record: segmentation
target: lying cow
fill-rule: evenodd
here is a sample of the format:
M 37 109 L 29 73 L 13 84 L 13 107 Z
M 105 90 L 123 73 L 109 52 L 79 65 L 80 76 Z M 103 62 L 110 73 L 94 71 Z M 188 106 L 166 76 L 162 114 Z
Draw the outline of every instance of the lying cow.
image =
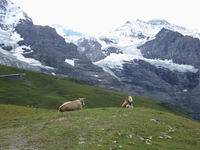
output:
M 122 105 L 122 107 L 129 108 L 133 108 L 133 101 L 132 96 L 127 96 L 129 97 L 126 97 Z
M 79 98 L 78 100 L 70 101 L 64 103 L 57 109 L 61 112 L 68 111 L 78 110 L 83 109 L 84 104 L 85 106 L 85 100 L 84 102 L 85 98 Z

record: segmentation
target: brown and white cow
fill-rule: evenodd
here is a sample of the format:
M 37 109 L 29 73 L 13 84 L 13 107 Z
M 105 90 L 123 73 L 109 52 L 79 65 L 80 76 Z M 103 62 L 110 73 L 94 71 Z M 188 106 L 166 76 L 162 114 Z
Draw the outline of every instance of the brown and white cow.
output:
M 128 96 L 128 98 L 127 96 L 123 102 L 122 107 L 129 108 L 133 108 L 133 101 L 132 96 Z
M 80 98 L 78 99 L 73 101 L 69 101 L 62 104 L 58 109 L 58 111 L 62 112 L 66 111 L 70 111 L 83 109 L 83 106 L 85 106 L 85 98 Z

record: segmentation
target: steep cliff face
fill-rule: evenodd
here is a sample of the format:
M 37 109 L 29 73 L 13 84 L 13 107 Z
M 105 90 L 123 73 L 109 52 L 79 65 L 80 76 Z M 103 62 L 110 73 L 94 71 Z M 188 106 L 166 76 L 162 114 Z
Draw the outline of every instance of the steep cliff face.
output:
M 183 64 L 187 64 L 192 65 L 198 68 L 199 68 L 200 64 L 200 40 L 197 38 L 193 38 L 189 36 L 184 36 L 177 32 L 174 32 L 163 28 L 156 36 L 154 40 L 147 42 L 143 45 L 139 47 L 144 57 L 148 58 L 157 59 L 169 59 L 173 60 L 174 63 Z
M 31 21 L 22 21 L 17 25 L 15 29 L 18 34 L 20 34 L 23 39 L 17 43 L 21 46 L 25 45 L 26 46 L 30 46 L 30 47 L 33 51 L 34 52 L 30 53 L 23 55 L 26 57 L 30 57 L 40 61 L 44 65 L 53 67 L 57 67 L 61 64 L 63 64 L 66 58 L 70 59 L 78 57 L 77 46 L 71 43 L 66 43 L 64 39 L 56 33 L 55 29 L 52 28 L 48 26 L 38 26 L 34 25 Z
M 90 38 L 91 39 L 87 38 L 89 39 L 85 38 L 83 38 L 77 41 L 77 46 L 79 47 L 78 49 L 80 54 L 84 55 L 85 56 L 93 62 L 99 61 L 100 60 L 106 57 L 103 53 L 102 49 L 101 51 L 101 47 L 102 47 L 100 43 L 94 39 Z

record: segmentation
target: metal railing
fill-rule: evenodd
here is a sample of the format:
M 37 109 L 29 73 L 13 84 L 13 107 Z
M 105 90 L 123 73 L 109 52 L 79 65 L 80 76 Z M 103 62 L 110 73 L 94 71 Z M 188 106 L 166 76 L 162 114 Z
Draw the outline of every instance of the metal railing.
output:
M 0 77 L 8 77 L 19 76 L 22 77 L 20 76 L 25 76 L 27 74 L 25 73 L 17 73 L 15 74 L 8 74 L 0 75 Z

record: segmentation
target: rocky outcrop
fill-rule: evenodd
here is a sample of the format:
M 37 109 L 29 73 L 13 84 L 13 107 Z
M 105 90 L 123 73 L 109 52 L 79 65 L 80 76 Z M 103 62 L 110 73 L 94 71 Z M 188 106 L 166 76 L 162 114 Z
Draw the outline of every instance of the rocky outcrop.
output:
M 102 47 L 100 43 L 94 39 L 90 38 L 89 39 L 83 38 L 81 39 L 77 42 L 77 46 L 79 47 L 78 50 L 80 54 L 85 56 L 93 62 L 99 61 L 100 60 L 106 57 L 103 53 L 101 49 L 101 47 Z
M 20 34 L 23 39 L 23 40 L 18 42 L 19 45 L 23 45 L 30 46 L 33 51 L 33 52 L 26 55 L 24 56 L 29 57 L 30 57 L 40 61 L 43 65 L 51 66 L 53 67 L 57 67 L 61 64 L 63 64 L 66 58 L 72 59 L 73 58 L 77 58 L 78 56 L 77 48 L 74 44 L 70 43 L 66 43 L 64 39 L 56 33 L 55 29 L 52 28 L 48 26 L 39 26 L 33 25 L 33 23 L 32 22 L 27 20 L 23 20 L 16 26 L 15 30 Z
M 148 58 L 157 59 L 169 59 L 173 60 L 173 62 L 180 64 L 185 64 L 192 65 L 198 68 L 199 68 L 200 64 L 200 40 L 196 38 L 193 38 L 189 36 L 184 36 L 180 33 L 171 31 L 163 28 L 156 36 L 154 40 L 147 42 L 143 45 L 139 47 L 144 57 Z
M 112 53 L 118 54 L 123 53 L 122 50 L 118 49 L 120 48 L 115 47 L 111 47 L 113 46 L 109 47 L 105 49 L 102 50 L 106 56 L 110 55 Z

